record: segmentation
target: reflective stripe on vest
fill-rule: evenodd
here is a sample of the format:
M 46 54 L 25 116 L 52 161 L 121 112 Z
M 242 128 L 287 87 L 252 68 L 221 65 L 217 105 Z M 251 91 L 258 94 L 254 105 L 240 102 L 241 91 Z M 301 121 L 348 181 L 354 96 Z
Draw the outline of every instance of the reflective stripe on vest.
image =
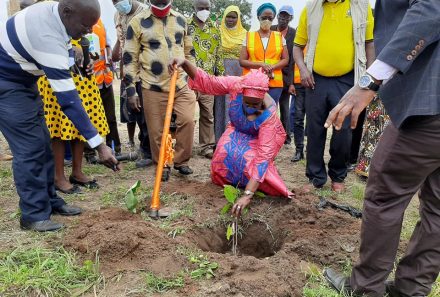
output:
M 113 72 L 107 67 L 105 58 L 106 44 L 107 44 L 106 39 L 106 33 L 104 25 L 101 19 L 99 19 L 97 24 L 93 26 L 93 32 L 98 36 L 100 45 L 101 53 L 99 59 L 95 62 L 94 69 L 97 84 L 100 88 L 105 83 L 106 86 L 110 85 L 113 80 Z
M 281 59 L 283 50 L 282 34 L 280 32 L 272 31 L 270 36 L 266 50 L 265 50 L 260 36 L 258 32 L 247 32 L 247 49 L 249 57 L 249 61 L 256 62 L 263 62 L 267 64 L 274 65 L 278 63 Z M 283 82 L 282 69 L 273 70 L 273 74 L 274 78 L 270 79 L 269 86 L 272 87 L 283 87 Z M 250 69 L 243 68 L 243 76 L 250 72 Z

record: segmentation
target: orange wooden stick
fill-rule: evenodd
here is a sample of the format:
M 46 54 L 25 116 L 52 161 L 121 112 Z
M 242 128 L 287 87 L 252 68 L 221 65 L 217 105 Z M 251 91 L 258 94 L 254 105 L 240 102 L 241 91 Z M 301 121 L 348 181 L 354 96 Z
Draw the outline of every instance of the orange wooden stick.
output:
M 158 211 L 160 208 L 160 199 L 159 195 L 162 177 L 163 170 L 165 161 L 165 156 L 170 125 L 172 114 L 174 102 L 176 85 L 178 72 L 176 68 L 171 79 L 170 89 L 166 111 L 160 150 L 159 158 L 158 162 L 154 187 L 150 210 Z

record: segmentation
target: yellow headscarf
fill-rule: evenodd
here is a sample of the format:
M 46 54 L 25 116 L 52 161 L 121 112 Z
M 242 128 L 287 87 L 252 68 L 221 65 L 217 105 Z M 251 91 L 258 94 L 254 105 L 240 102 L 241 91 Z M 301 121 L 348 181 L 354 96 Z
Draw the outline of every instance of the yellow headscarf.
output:
M 241 13 L 239 7 L 234 5 L 232 5 L 227 7 L 223 14 L 220 28 L 222 45 L 223 48 L 231 50 L 238 47 L 242 46 L 243 41 L 246 37 L 247 30 L 243 26 L 241 20 Z M 236 12 L 238 16 L 237 25 L 236 29 L 232 29 L 227 28 L 226 23 L 226 16 L 231 12 Z

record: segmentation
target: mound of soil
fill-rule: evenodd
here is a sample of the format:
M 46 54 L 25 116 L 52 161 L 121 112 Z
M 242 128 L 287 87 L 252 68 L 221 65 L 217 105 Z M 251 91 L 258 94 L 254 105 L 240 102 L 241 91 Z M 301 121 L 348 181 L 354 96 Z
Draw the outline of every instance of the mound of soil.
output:
M 163 275 L 171 275 L 180 271 L 186 262 L 186 258 L 177 253 L 175 248 L 170 243 L 171 239 L 155 226 L 150 223 L 143 220 L 141 216 L 132 214 L 122 209 L 110 208 L 84 215 L 79 225 L 73 228 L 66 235 L 64 241 L 64 246 L 73 249 L 84 259 L 94 259 L 98 255 L 101 269 L 106 276 L 114 275 L 120 271 L 129 271 L 146 270 Z
M 164 184 L 163 192 L 183 194 L 187 197 L 184 203 L 192 203 L 194 207 L 193 216 L 189 218 L 183 217 L 173 222 L 173 226 L 185 228 L 186 232 L 174 239 L 167 236 L 166 231 L 158 228 L 159 222 L 147 222 L 139 215 L 134 215 L 120 209 L 104 209 L 84 216 L 78 226 L 71 228 L 65 238 L 64 245 L 78 252 L 82 257 L 93 259 L 97 251 L 104 274 L 111 275 L 123 270 L 129 271 L 144 270 L 163 275 L 175 274 L 188 266 L 188 260 L 177 252 L 178 245 L 193 249 L 198 248 L 205 252 L 211 260 L 220 264 L 213 281 L 192 284 L 172 294 L 174 296 L 261 296 L 301 296 L 306 279 L 301 267 L 304 262 L 325 266 L 341 264 L 350 259 L 354 261 L 357 254 L 360 220 L 352 218 L 348 214 L 330 209 L 319 211 L 316 206 L 319 201 L 317 197 L 299 193 L 294 200 L 267 197 L 262 199 L 254 199 L 252 206 L 246 218 L 239 223 L 243 231 L 238 243 L 239 256 L 231 256 L 231 244 L 225 238 L 226 225 L 219 217 L 219 211 L 225 204 L 221 188 L 208 183 L 176 180 Z

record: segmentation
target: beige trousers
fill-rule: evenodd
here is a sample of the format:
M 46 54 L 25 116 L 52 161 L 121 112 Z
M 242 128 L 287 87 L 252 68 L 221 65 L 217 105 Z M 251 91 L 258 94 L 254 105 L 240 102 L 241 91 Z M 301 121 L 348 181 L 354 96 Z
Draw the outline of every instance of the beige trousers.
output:
M 176 123 L 177 127 L 176 134 L 176 140 L 174 161 L 174 165 L 178 167 L 187 165 L 192 155 L 193 140 L 194 134 L 194 118 L 196 98 L 194 92 L 186 86 L 183 89 L 176 91 L 173 111 L 176 115 Z M 168 97 L 168 92 L 159 92 L 143 89 L 143 103 L 145 116 L 149 132 L 149 136 L 152 155 L 154 162 L 158 163 L 162 135 Z
M 214 95 L 209 95 L 203 94 L 199 92 L 196 92 L 196 95 L 199 106 L 200 111 L 199 124 L 199 144 L 201 149 L 201 153 L 204 154 L 208 149 L 212 149 L 215 145 L 214 122 L 214 115 L 213 111 L 214 105 Z

